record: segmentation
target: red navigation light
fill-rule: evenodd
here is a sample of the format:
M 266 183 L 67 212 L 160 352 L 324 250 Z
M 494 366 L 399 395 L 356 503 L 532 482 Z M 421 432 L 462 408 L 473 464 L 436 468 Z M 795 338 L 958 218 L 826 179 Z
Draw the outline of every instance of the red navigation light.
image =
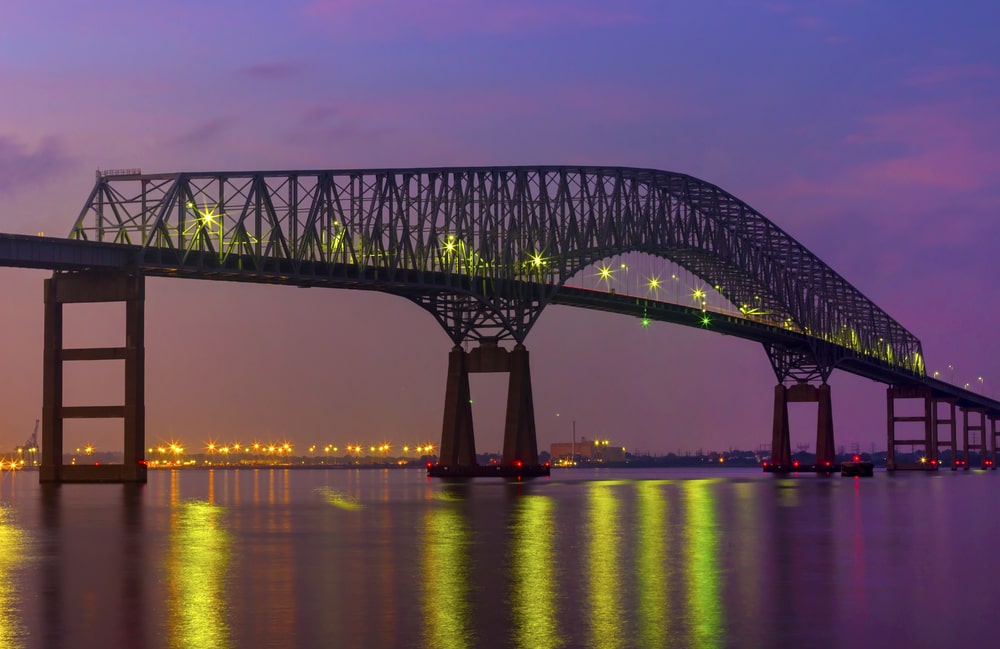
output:
M 938 462 L 936 459 L 932 459 L 931 461 L 931 465 L 934 466 L 935 466 L 939 463 Z
M 858 455 L 854 455 L 853 457 L 853 461 L 855 462 L 859 462 L 860 460 L 860 456 Z
M 427 462 L 427 467 L 429 470 L 432 466 L 432 462 Z
M 548 461 L 544 463 L 544 465 L 546 468 L 550 467 L 550 461 L 549 463 Z
M 797 460 L 796 459 L 793 463 L 794 468 L 799 466 L 799 461 Z
M 515 460 L 514 464 L 515 466 L 520 468 L 523 464 L 524 463 L 520 460 Z
M 826 461 L 825 464 L 826 466 L 830 466 L 831 464 L 831 462 L 830 461 Z

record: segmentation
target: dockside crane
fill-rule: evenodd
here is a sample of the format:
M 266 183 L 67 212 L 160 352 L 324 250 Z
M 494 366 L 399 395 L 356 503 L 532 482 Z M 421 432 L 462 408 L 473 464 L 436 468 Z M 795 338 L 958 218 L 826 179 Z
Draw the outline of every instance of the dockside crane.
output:
M 38 447 L 37 438 L 38 434 L 39 420 L 36 418 L 33 432 L 31 436 L 22 446 L 19 450 L 25 452 L 37 451 Z

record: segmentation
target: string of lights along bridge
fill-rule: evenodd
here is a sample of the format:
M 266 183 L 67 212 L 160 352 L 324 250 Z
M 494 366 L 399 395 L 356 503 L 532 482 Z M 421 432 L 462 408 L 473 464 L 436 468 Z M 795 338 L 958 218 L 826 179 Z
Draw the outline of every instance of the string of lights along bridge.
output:
M 44 286 L 45 324 L 43 407 L 40 479 L 44 482 L 146 480 L 144 296 L 146 276 L 235 281 L 384 292 L 418 304 L 451 339 L 437 464 L 430 466 L 430 475 L 530 477 L 549 473 L 538 460 L 527 336 L 544 308 L 552 304 L 624 314 L 647 324 L 658 321 L 707 329 L 762 344 L 775 373 L 770 471 L 834 471 L 833 403 L 828 378 L 837 369 L 886 385 L 888 469 L 937 469 L 940 449 L 949 450 L 956 467 L 973 452 L 995 460 L 1000 402 L 926 373 L 920 340 L 760 212 L 717 186 L 682 173 L 622 167 L 518 166 L 502 167 L 147 173 L 135 168 L 100 172 L 66 239 L 0 234 L 0 265 L 53 269 Z M 502 460 L 497 466 L 478 467 L 468 374 L 499 371 L 509 376 Z M 121 465 L 75 466 L 62 464 L 64 421 L 80 418 L 124 420 L 124 459 Z M 126 345 L 112 348 L 66 348 L 63 343 L 63 306 L 80 302 L 119 302 L 125 305 Z M 116 406 L 63 405 L 63 366 L 109 359 L 124 360 L 124 403 Z M 817 403 L 815 465 L 792 467 L 788 402 Z M 929 462 L 910 465 L 895 460 L 897 445 L 918 446 Z M 897 415 L 898 401 L 918 401 L 920 415 Z

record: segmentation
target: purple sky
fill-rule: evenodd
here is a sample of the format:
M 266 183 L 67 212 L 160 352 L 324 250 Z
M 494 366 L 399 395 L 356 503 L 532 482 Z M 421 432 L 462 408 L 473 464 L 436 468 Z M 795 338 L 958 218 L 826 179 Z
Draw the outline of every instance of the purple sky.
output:
M 66 236 L 100 168 L 140 167 L 145 171 L 220 170 L 518 164 L 593 164 L 649 167 L 692 174 L 737 195 L 796 238 L 921 339 L 928 368 L 1000 398 L 997 269 L 1000 235 L 1000 6 L 992 2 L 662 2 L 391 0 L 157 2 L 33 0 L 0 6 L 0 231 Z M 193 447 L 207 440 L 292 439 L 300 450 L 310 443 L 439 443 L 449 339 L 428 314 L 403 299 L 368 293 L 152 279 L 147 282 L 147 438 L 150 443 L 177 437 Z M 769 442 L 774 375 L 760 344 L 662 323 L 643 329 L 631 318 L 552 306 L 528 337 L 540 449 L 569 438 L 574 419 L 579 436 L 608 438 L 633 450 L 756 448 Z M 47 272 L 3 269 L 0 356 L 0 450 L 22 443 L 41 414 L 42 284 Z M 835 371 L 832 380 L 836 443 L 885 446 L 885 386 Z M 472 384 L 479 450 L 500 449 L 506 376 L 475 375 Z M 82 404 L 121 402 L 119 364 L 71 366 L 67 374 L 68 402 Z M 69 344 L 117 344 L 123 335 L 120 306 L 68 310 Z M 120 438 L 85 422 L 70 426 L 66 444 L 121 448 Z M 793 408 L 792 444 L 815 444 L 814 408 Z

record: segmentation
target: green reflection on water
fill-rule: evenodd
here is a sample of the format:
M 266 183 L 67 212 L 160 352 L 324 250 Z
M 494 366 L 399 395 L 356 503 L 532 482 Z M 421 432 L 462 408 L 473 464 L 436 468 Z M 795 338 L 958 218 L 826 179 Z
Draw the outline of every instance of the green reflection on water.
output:
M 171 646 L 186 648 L 223 648 L 233 646 L 227 618 L 228 608 L 228 594 L 226 580 L 230 555 L 231 538 L 221 523 L 225 508 L 202 501 L 182 502 L 175 507 L 172 523 L 169 577 L 171 597 L 170 614 Z
M 684 482 L 684 494 L 687 513 L 686 536 L 686 563 L 688 578 L 687 619 L 690 626 L 692 646 L 701 649 L 718 647 L 723 644 L 722 611 L 718 538 L 715 496 L 710 480 L 692 480 Z
M 0 504 L 0 647 L 8 647 L 15 648 L 24 647 L 27 635 L 24 625 L 18 614 L 20 607 L 20 596 L 14 574 L 27 557 L 28 536 L 14 522 L 10 507 Z
M 563 645 L 558 633 L 555 601 L 556 597 L 552 567 L 554 559 L 552 520 L 553 503 L 551 498 L 544 496 L 524 496 L 518 499 L 513 532 L 512 547 L 514 579 L 513 614 L 516 631 L 516 646 L 526 649 L 556 648 Z
M 447 649 L 458 649 L 475 646 L 470 621 L 469 597 L 470 593 L 469 560 L 470 534 L 467 522 L 461 512 L 454 504 L 431 508 L 426 514 L 423 540 L 423 581 L 424 639 L 427 647 Z
M 667 557 L 669 541 L 665 526 L 666 505 L 664 492 L 655 481 L 643 481 L 638 484 L 639 544 L 636 571 L 639 583 L 639 605 L 638 609 L 639 623 L 639 642 L 642 647 L 667 647 L 667 635 L 669 631 L 668 590 L 670 579 Z
M 591 626 L 590 633 L 591 645 L 600 649 L 607 649 L 623 646 L 622 619 L 619 586 L 619 553 L 618 504 L 614 487 L 603 483 L 594 483 L 589 490 L 589 519 L 588 523 L 589 539 L 588 568 L 591 611 L 590 620 Z

